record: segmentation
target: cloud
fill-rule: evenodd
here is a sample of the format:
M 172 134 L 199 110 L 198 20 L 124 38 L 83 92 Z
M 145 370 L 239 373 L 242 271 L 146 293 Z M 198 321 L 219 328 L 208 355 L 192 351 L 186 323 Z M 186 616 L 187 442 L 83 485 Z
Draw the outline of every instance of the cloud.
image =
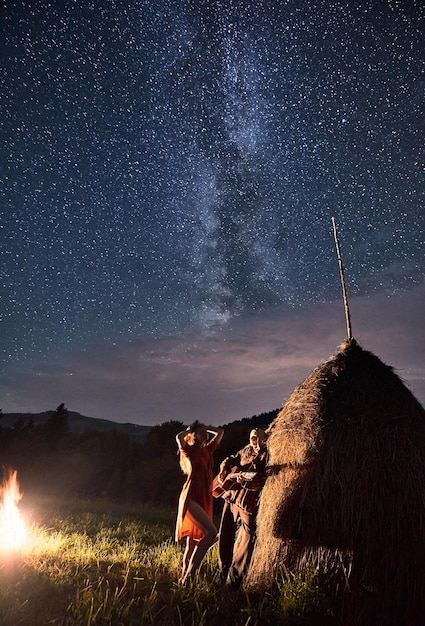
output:
M 95 345 L 62 358 L 62 363 L 20 372 L 2 381 L 3 412 L 36 412 L 53 408 L 63 401 L 68 408 L 90 416 L 149 425 L 175 419 L 190 423 L 195 417 L 218 425 L 271 410 L 281 406 L 300 382 L 318 365 L 334 352 L 346 337 L 346 327 L 342 302 L 333 302 L 283 312 L 279 309 L 234 320 L 231 327 L 213 334 L 189 334 L 158 339 L 144 338 L 131 343 Z M 423 312 L 425 289 L 423 285 L 410 291 L 353 298 L 350 304 L 353 333 L 361 346 L 373 352 L 386 363 L 392 365 L 422 403 L 425 399 L 425 388 Z

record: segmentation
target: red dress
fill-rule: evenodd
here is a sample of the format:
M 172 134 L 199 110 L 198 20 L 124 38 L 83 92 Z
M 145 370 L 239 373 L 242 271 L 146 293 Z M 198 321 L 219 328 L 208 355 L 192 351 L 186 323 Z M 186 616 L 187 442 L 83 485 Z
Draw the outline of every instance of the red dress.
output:
M 218 447 L 215 438 L 205 446 L 193 445 L 191 446 L 186 444 L 180 449 L 182 454 L 189 459 L 191 467 L 189 474 L 180 494 L 175 535 L 176 541 L 180 542 L 183 537 L 187 536 L 193 539 L 201 539 L 204 535 L 201 529 L 196 526 L 187 514 L 188 501 L 191 500 L 199 504 L 212 520 L 213 502 L 212 495 L 213 465 L 213 454 Z

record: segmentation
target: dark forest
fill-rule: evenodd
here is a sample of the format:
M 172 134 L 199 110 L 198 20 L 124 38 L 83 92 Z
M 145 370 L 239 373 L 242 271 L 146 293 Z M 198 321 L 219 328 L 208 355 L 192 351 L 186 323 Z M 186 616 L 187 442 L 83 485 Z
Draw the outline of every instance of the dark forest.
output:
M 169 421 L 150 428 L 142 441 L 134 441 L 125 433 L 116 430 L 76 433 L 70 432 L 67 408 L 61 403 L 44 424 L 37 425 L 31 420 L 19 420 L 11 427 L 5 427 L 0 420 L 0 461 L 3 469 L 10 468 L 17 470 L 22 493 L 34 496 L 65 498 L 107 499 L 113 502 L 148 503 L 169 509 L 176 507 L 179 493 L 184 480 L 179 464 L 175 439 L 176 434 L 184 428 L 183 422 Z M 279 410 L 236 421 L 224 426 L 225 434 L 215 459 L 216 469 L 223 458 L 235 452 L 248 443 L 249 431 L 254 427 L 267 427 Z

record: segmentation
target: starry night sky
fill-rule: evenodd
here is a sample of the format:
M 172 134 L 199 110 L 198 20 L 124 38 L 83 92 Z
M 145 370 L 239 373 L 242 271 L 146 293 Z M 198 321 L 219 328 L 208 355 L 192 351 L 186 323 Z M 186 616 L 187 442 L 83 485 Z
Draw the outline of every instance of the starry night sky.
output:
M 425 302 L 424 117 L 424 11 L 419 1 L 373 0 L 362 2 L 206 0 L 167 1 L 145 0 L 3 1 L 1 13 L 0 124 L 1 358 L 0 405 L 4 412 L 44 411 L 64 402 L 68 408 L 95 417 L 150 424 L 178 418 L 188 423 L 197 417 L 218 424 L 277 408 L 311 369 L 328 357 L 345 337 L 345 322 L 331 217 L 336 218 L 345 269 L 354 333 L 359 342 L 396 368 L 421 402 L 425 401 L 425 341 L 422 317 Z

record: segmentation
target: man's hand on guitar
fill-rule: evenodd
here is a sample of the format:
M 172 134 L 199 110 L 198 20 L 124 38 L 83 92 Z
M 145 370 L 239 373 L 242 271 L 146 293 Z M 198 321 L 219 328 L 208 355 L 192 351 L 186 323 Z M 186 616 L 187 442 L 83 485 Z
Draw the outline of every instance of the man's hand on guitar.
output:
M 226 469 L 221 469 L 218 475 L 218 480 L 220 483 L 224 482 L 225 479 L 228 474 L 228 470 Z
M 220 465 L 220 470 L 218 476 L 218 482 L 223 483 L 225 479 L 228 475 L 230 473 L 231 469 L 230 465 L 228 463 L 227 459 L 224 459 Z

